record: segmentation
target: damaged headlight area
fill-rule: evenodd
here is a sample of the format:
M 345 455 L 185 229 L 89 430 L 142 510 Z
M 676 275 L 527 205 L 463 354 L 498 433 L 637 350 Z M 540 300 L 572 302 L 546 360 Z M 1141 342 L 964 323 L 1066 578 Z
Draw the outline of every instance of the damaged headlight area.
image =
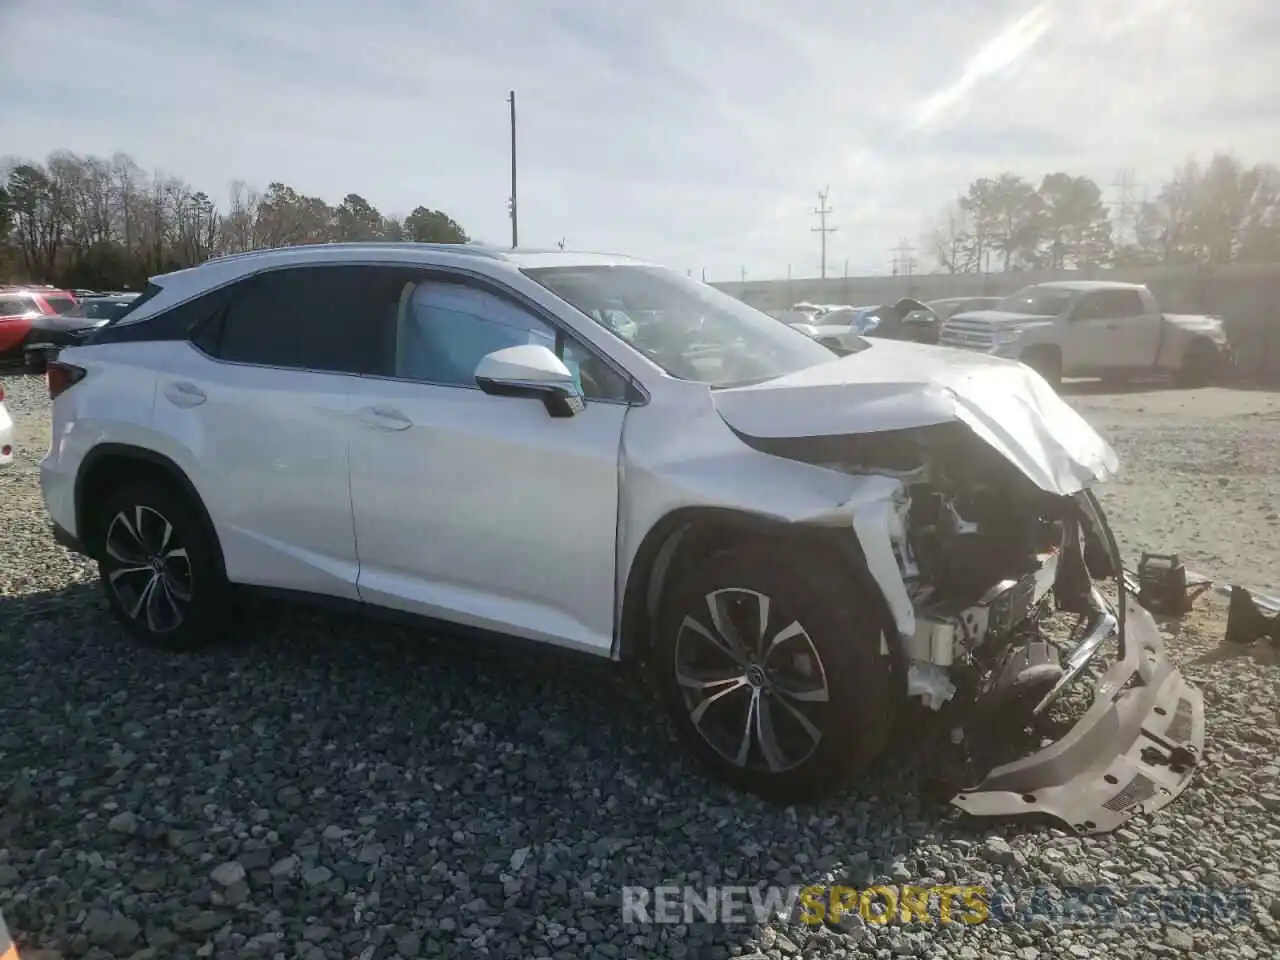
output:
M 1011 736 L 1036 723 L 1102 652 L 1115 658 L 1094 684 L 1093 704 L 1064 736 L 1030 756 L 993 768 L 959 791 L 951 802 L 973 815 L 1048 814 L 1081 833 L 1107 832 L 1131 817 L 1166 805 L 1187 786 L 1204 742 L 1203 700 L 1171 664 L 1152 616 L 1126 593 L 1121 558 L 1100 507 L 1088 489 L 1066 494 L 1042 490 L 962 424 L 955 424 L 855 437 L 791 440 L 774 453 L 842 470 L 896 481 L 888 498 L 853 509 L 852 524 L 870 574 L 880 587 L 898 630 L 884 642 L 899 644 L 909 698 L 940 714 L 938 727 L 968 739 Z M 1045 629 L 1049 618 L 1062 613 L 1077 621 L 1068 635 Z

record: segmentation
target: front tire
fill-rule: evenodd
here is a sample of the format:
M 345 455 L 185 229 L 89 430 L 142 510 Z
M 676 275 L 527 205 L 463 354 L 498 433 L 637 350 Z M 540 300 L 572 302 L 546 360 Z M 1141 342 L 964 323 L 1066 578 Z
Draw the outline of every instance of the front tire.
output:
M 715 775 L 735 786 L 774 801 L 788 803 L 815 799 L 833 790 L 879 757 L 888 739 L 897 702 L 891 657 L 881 654 L 882 617 L 870 593 L 844 565 L 810 554 L 803 567 L 761 547 L 740 546 L 724 549 L 684 566 L 679 585 L 663 600 L 653 667 L 660 692 L 684 743 Z
M 113 614 L 135 638 L 147 645 L 177 650 L 194 648 L 212 639 L 226 607 L 228 588 L 218 561 L 217 548 L 192 506 L 164 484 L 143 481 L 114 490 L 103 500 L 96 546 L 100 580 Z

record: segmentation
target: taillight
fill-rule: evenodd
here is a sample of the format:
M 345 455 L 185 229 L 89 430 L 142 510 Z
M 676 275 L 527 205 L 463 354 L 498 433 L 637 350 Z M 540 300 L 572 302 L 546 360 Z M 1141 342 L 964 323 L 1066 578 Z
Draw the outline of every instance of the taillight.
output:
M 84 378 L 86 374 L 85 369 L 74 365 L 58 361 L 49 361 L 45 372 L 50 400 L 54 399 Z
M 0 403 L 4 403 L 5 395 L 4 389 L 2 384 L 0 384 Z

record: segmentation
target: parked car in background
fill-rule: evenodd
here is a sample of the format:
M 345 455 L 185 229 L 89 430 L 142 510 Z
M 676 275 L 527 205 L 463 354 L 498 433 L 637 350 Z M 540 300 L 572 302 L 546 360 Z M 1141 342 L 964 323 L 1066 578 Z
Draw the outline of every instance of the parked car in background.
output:
M 847 354 L 858 349 L 862 337 L 910 341 L 929 344 L 937 343 L 941 321 L 927 305 L 911 298 L 902 298 L 894 303 L 871 306 L 828 306 L 808 320 L 794 321 L 790 324 L 839 354 Z
M 958 313 L 978 310 L 993 309 L 1002 298 L 998 296 L 972 296 L 966 297 L 943 298 L 929 301 L 925 304 L 943 321 Z
M 872 339 L 843 359 L 786 325 L 683 273 L 622 257 L 453 245 L 336 243 L 243 253 L 156 278 L 133 310 L 49 365 L 54 438 L 40 468 L 42 493 L 59 542 L 96 560 L 109 608 L 138 640 L 178 648 L 220 637 L 233 586 L 409 614 L 624 662 L 649 679 L 690 750 L 727 781 L 782 801 L 828 793 L 913 731 L 894 729 L 909 703 L 928 709 L 1009 709 L 990 730 L 1019 729 L 1061 695 L 1096 654 L 1121 651 L 1098 687 L 1106 692 L 1063 741 L 1003 768 L 953 800 L 974 815 L 1054 815 L 1080 834 L 1105 831 L 1173 800 L 1188 784 L 1203 741 L 1203 699 L 1176 672 L 1150 615 L 1125 594 L 1121 560 L 1091 487 L 1117 472 L 1116 454 L 1074 410 L 1022 365 L 914 344 Z M 1081 620 L 1069 641 L 1039 633 L 1037 617 L 1050 597 Z M 1140 774 L 1160 787 L 1134 801 L 1128 783 Z
M 35 372 L 42 371 L 47 360 L 63 347 L 81 342 L 95 330 L 127 311 L 139 294 L 94 295 L 79 301 L 59 293 L 38 292 L 29 296 L 27 302 L 38 308 L 17 318 L 22 326 L 0 323 L 0 355 L 12 362 L 21 362 Z M 0 293 L 0 304 L 7 295 Z
M 1114 382 L 1154 375 L 1170 375 L 1182 386 L 1203 386 L 1222 371 L 1231 351 L 1222 319 L 1207 315 L 1162 314 L 1152 293 L 1144 285 L 1107 281 L 1056 281 L 1029 286 L 1003 299 L 992 309 L 958 313 L 944 323 L 941 340 L 944 345 L 1022 360 L 1054 385 L 1064 377 L 1097 377 Z
M 0 364 L 25 363 L 26 348 L 33 333 L 51 323 L 56 326 L 62 318 L 75 318 L 79 316 L 79 303 L 71 293 L 51 287 L 26 285 L 0 287 Z
M 105 322 L 112 320 L 124 314 L 140 295 L 136 293 L 117 294 L 94 294 L 80 300 L 82 315 L 87 319 Z
M 7 466 L 12 462 L 14 436 L 13 423 L 5 403 L 5 394 L 3 383 L 0 383 L 0 468 Z

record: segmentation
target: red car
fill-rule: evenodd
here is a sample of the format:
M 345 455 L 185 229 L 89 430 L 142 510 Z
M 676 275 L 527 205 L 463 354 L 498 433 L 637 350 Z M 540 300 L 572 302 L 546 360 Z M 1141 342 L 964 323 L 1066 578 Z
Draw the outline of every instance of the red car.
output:
M 80 304 L 71 293 L 48 286 L 0 286 L 0 364 L 24 361 L 24 348 L 29 334 L 37 318 L 48 316 L 76 317 L 81 315 Z

